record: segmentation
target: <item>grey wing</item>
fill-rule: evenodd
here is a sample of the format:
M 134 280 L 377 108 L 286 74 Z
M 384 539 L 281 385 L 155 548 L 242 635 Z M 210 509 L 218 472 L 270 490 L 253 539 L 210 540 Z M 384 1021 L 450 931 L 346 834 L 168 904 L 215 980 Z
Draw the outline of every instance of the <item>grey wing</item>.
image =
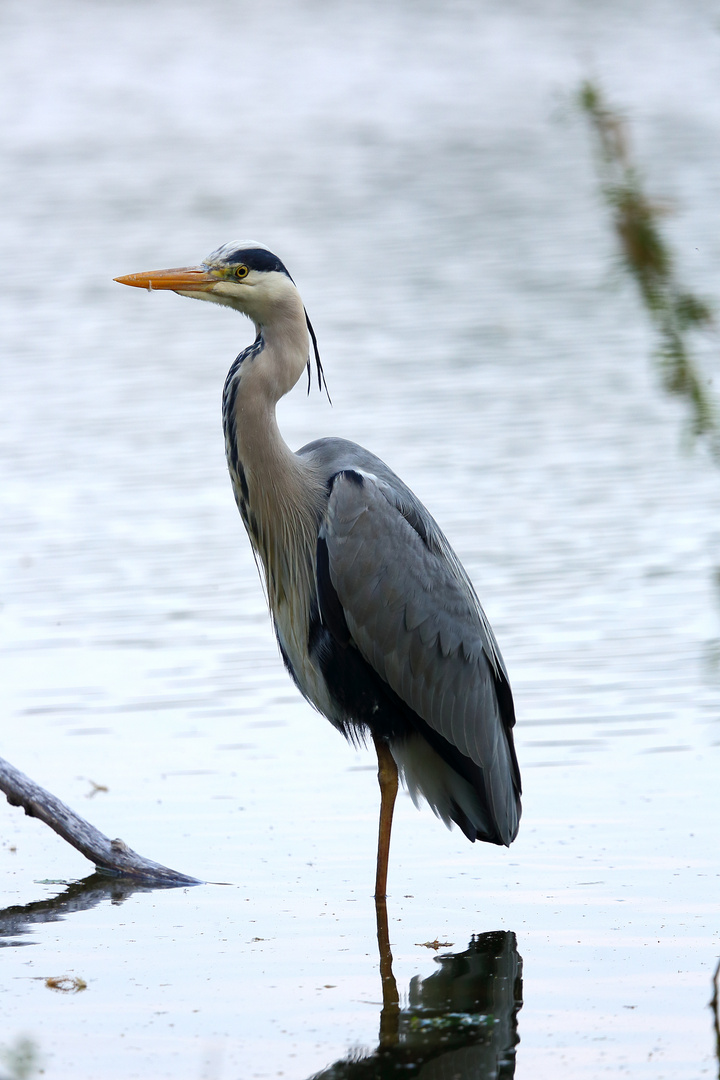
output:
M 387 480 L 349 469 L 334 476 L 321 535 L 327 546 L 329 577 L 343 611 L 352 641 L 368 664 L 394 692 L 441 739 L 434 739 L 436 746 L 447 743 L 481 771 L 478 795 L 482 804 L 474 810 L 479 837 L 508 845 L 518 831 L 520 780 L 512 739 L 514 717 L 512 698 L 499 650 L 472 588 L 450 546 L 418 502 L 408 505 L 408 489 L 396 490 Z M 441 816 L 446 817 L 440 795 L 421 782 L 420 789 Z M 418 763 L 418 745 L 399 763 L 407 775 Z M 450 810 L 447 814 L 466 827 Z

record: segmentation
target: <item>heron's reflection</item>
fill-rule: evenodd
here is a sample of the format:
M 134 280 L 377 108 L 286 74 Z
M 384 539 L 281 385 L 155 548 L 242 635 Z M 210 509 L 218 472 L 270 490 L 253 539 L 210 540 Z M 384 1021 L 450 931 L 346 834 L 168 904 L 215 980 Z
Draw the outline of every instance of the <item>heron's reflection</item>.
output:
M 511 1080 L 515 1071 L 515 1048 L 518 1042 L 517 1015 L 522 1005 L 522 960 L 518 953 L 514 932 L 500 931 L 473 935 L 466 950 L 436 957 L 439 969 L 424 979 L 416 975 L 410 982 L 407 1005 L 401 1008 L 397 986 L 393 975 L 386 906 L 384 902 L 377 902 L 378 938 L 383 999 L 378 1048 L 363 1058 L 353 1054 L 316 1075 L 312 1080 L 391 1080 L 410 1077 L 425 1080 Z

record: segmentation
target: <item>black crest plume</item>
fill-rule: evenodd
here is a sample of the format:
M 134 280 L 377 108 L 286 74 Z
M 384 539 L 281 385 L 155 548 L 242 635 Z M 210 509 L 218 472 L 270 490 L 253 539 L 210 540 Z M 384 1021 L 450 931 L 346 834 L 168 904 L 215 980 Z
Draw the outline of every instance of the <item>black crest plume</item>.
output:
M 328 389 L 321 361 L 315 332 L 305 309 L 304 310 L 307 326 L 311 337 L 316 365 L 318 384 L 320 390 L 324 389 L 330 404 L 332 405 L 332 401 Z M 307 367 L 308 381 L 308 394 L 310 393 L 311 385 L 311 364 L 310 357 L 308 357 Z

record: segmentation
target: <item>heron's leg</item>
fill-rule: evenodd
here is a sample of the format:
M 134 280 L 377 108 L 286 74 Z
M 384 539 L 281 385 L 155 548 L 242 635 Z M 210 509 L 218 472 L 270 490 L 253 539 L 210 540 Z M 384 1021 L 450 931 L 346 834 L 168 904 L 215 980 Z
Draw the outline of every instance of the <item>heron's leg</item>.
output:
M 378 779 L 380 787 L 381 797 L 375 900 L 384 900 L 386 895 L 389 849 L 394 805 L 398 787 L 398 773 L 397 766 L 386 741 L 373 736 L 378 759 Z

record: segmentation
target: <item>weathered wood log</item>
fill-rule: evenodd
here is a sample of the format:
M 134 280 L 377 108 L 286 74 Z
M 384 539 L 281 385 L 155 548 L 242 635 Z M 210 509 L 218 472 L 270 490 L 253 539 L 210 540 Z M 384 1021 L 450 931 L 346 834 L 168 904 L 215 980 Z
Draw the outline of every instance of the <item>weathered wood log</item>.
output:
M 140 883 L 156 886 L 188 885 L 203 884 L 200 880 L 173 870 L 137 854 L 120 839 L 111 840 L 54 796 L 0 757 L 0 788 L 5 794 L 10 805 L 22 807 L 28 816 L 36 817 L 51 828 L 95 865 L 99 872 L 130 878 Z

